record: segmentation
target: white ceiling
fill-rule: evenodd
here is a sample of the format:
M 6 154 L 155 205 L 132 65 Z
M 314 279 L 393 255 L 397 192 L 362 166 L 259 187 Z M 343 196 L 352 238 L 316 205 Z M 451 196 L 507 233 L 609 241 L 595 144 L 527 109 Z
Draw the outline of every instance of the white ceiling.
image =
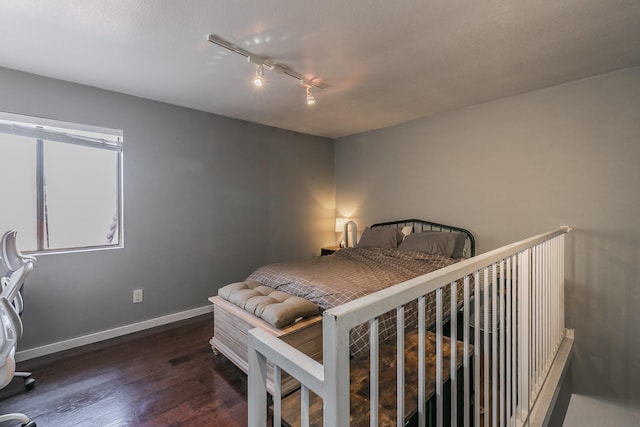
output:
M 483 0 L 323 0 L 0 0 L 0 66 L 306 133 L 334 138 L 382 127 L 449 110 L 551 86 L 640 64 L 640 1 L 636 0 Z M 251 83 L 255 67 L 241 57 L 206 41 L 211 32 L 256 54 L 285 65 L 309 78 L 315 77 L 328 87 L 316 93 L 317 104 L 309 108 L 304 104 L 304 89 L 292 78 L 266 70 L 267 86 L 257 90 Z

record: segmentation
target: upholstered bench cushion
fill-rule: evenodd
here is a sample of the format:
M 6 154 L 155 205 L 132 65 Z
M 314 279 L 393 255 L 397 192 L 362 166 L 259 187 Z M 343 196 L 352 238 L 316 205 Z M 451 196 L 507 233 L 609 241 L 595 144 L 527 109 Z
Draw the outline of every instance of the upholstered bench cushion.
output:
M 218 290 L 218 295 L 248 312 L 253 314 L 278 328 L 291 324 L 297 319 L 314 315 L 319 313 L 319 307 L 315 304 L 309 301 L 275 289 L 254 281 L 245 281 L 230 284 Z

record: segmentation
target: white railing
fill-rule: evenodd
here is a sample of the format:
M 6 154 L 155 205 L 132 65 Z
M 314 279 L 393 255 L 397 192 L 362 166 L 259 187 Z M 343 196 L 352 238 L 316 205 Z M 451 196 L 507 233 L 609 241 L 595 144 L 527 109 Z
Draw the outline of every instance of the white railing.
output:
M 529 416 L 565 334 L 564 315 L 564 239 L 569 227 L 563 227 L 555 231 L 535 236 L 413 279 L 326 311 L 323 317 L 323 363 L 319 363 L 280 340 L 261 330 L 255 329 L 249 332 L 249 378 L 248 397 L 250 426 L 265 426 L 267 421 L 266 360 L 274 365 L 273 425 L 281 425 L 282 409 L 279 380 L 282 369 L 301 382 L 299 424 L 308 427 L 310 391 L 322 399 L 322 413 L 324 426 L 348 426 L 350 418 L 350 367 L 349 330 L 368 321 L 370 329 L 369 382 L 370 386 L 368 423 L 373 427 L 379 425 L 380 391 L 379 348 L 385 344 L 378 340 L 378 318 L 389 311 L 396 311 L 396 339 L 395 420 L 398 425 L 405 424 L 405 376 L 410 368 L 405 365 L 405 330 L 417 335 L 417 394 L 413 397 L 418 425 L 424 426 L 427 422 L 442 426 L 446 416 L 450 425 L 518 426 L 530 424 Z M 436 322 L 434 331 L 427 330 L 425 301 L 431 292 L 436 292 Z M 435 372 L 426 369 L 427 352 L 425 343 L 427 334 L 435 334 Z M 404 307 L 414 301 L 418 302 L 418 325 L 404 325 Z M 443 319 L 443 294 L 448 287 L 450 291 L 451 312 L 461 315 Z M 449 370 L 444 372 L 443 340 L 450 339 Z M 449 338 L 443 334 L 444 325 L 449 320 Z M 457 301 L 459 286 L 463 286 L 462 301 Z M 452 410 L 444 414 L 445 401 Z M 445 393 L 444 383 L 449 384 L 450 392 Z M 426 384 L 435 384 L 435 389 L 428 389 Z

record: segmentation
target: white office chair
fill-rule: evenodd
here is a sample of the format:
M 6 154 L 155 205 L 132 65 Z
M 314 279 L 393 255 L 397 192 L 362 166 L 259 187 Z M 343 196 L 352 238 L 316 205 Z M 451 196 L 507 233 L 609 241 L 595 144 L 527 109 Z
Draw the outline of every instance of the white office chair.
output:
M 5 277 L 7 277 L 23 265 L 28 261 L 35 263 L 36 258 L 32 256 L 24 256 L 17 248 L 16 240 L 17 232 L 15 231 L 7 231 L 2 237 L 0 241 L 0 257 L 6 271 Z M 16 308 L 19 314 L 21 314 L 23 309 L 23 302 L 21 292 L 20 294 L 19 289 L 14 301 L 11 301 Z
M 22 335 L 23 327 L 20 316 L 23 306 L 23 301 L 20 292 L 27 277 L 33 269 L 35 264 L 35 258 L 22 256 L 15 245 L 15 232 L 7 232 L 0 242 L 0 255 L 2 255 L 2 262 L 7 270 L 5 276 L 0 279 L 1 284 L 0 301 L 0 388 L 6 387 L 15 376 L 23 378 L 27 389 L 33 388 L 35 381 L 29 372 L 15 372 L 15 352 L 18 338 Z M 0 415 L 0 422 L 12 420 L 17 420 L 21 422 L 23 427 L 36 427 L 35 422 L 31 421 L 24 413 L 12 413 Z
M 32 264 L 29 271 L 26 274 L 21 283 L 14 284 L 6 296 L 8 301 L 11 303 L 18 315 L 22 313 L 24 306 L 21 290 L 25 279 L 35 264 L 36 258 L 32 256 L 28 256 L 24 255 L 18 250 L 16 241 L 17 231 L 8 231 L 2 237 L 0 241 L 0 257 L 6 271 L 5 275 L 2 279 L 2 286 L 0 290 L 3 294 L 9 282 L 10 275 L 28 263 Z M 15 372 L 13 376 L 23 378 L 25 387 L 29 390 L 35 386 L 35 379 L 31 377 L 32 372 Z M 22 336 L 22 323 L 19 322 L 18 337 Z
M 10 301 L 14 301 L 27 276 L 33 269 L 33 261 L 28 261 L 8 276 L 2 278 L 3 291 L 0 294 L 0 388 L 3 388 L 9 384 L 16 374 L 15 369 L 15 352 L 17 340 L 21 335 L 23 330 L 21 320 L 17 310 Z M 29 420 L 26 415 L 19 413 L 8 414 L 0 415 L 0 422 L 11 420 L 18 420 L 22 422 L 22 426 L 29 427 L 36 427 L 35 422 Z

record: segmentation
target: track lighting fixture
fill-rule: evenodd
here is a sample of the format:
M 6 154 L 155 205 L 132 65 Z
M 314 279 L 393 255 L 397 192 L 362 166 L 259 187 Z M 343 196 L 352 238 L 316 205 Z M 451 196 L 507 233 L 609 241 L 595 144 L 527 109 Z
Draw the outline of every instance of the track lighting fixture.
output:
M 262 87 L 264 83 L 264 66 L 265 65 L 261 64 L 257 66 L 254 81 L 254 85 L 258 87 Z
M 315 98 L 311 91 L 313 87 L 321 90 L 326 87 L 325 85 L 314 81 L 315 79 L 308 79 L 284 65 L 278 63 L 272 60 L 260 57 L 215 35 L 209 33 L 208 41 L 247 58 L 248 61 L 257 65 L 255 76 L 253 81 L 255 86 L 260 87 L 264 86 L 264 68 L 292 77 L 299 81 L 302 85 L 306 87 L 306 99 L 307 105 L 315 105 Z
M 314 105 L 315 103 L 315 98 L 312 93 L 311 91 L 311 87 L 306 87 L 306 101 L 307 105 Z

